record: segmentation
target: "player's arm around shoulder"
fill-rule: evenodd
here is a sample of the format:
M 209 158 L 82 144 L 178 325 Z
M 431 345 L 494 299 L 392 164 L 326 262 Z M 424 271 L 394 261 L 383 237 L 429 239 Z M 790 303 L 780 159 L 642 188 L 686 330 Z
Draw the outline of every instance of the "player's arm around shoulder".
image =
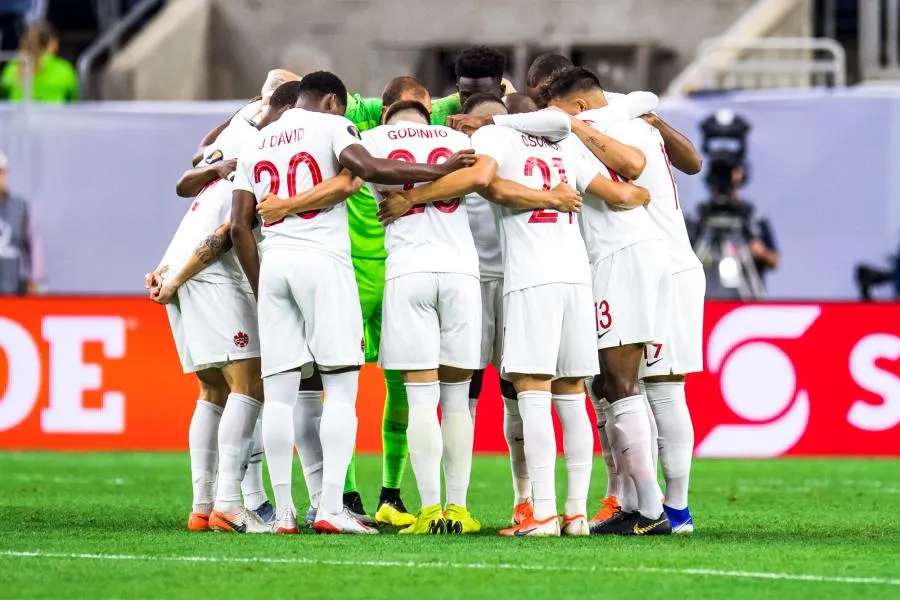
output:
M 259 268 L 259 256 L 257 244 L 252 231 L 256 223 L 255 210 L 256 198 L 251 178 L 252 164 L 256 157 L 255 138 L 247 142 L 239 155 L 237 169 L 235 173 L 232 191 L 232 207 L 230 229 L 230 237 L 237 257 L 242 269 L 247 277 L 255 296 L 258 297 Z
M 572 131 L 591 153 L 606 166 L 628 179 L 637 179 L 642 174 L 646 164 L 646 156 L 639 148 L 619 141 L 609 129 L 606 133 L 600 131 L 589 124 L 579 119 L 572 119 Z

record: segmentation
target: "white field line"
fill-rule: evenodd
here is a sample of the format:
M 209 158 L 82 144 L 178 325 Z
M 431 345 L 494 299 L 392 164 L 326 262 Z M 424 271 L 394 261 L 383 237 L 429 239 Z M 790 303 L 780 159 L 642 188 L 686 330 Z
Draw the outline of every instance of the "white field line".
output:
M 513 571 L 566 572 L 601 573 L 610 572 L 633 573 L 637 572 L 664 575 L 715 577 L 845 584 L 900 586 L 900 579 L 868 577 L 847 577 L 771 572 L 756 572 L 694 568 L 618 567 L 531 565 L 503 563 L 465 563 L 398 561 L 370 561 L 288 558 L 240 557 L 190 556 L 167 556 L 81 553 L 63 553 L 36 551 L 11 551 L 0 551 L 0 557 L 77 560 L 169 562 L 238 564 L 280 564 L 291 565 L 392 568 L 451 569 Z
M 53 476 L 38 474 L 17 473 L 13 478 L 17 481 L 25 483 L 50 483 L 58 485 L 129 485 L 132 483 L 129 479 L 123 478 L 82 477 L 60 476 Z

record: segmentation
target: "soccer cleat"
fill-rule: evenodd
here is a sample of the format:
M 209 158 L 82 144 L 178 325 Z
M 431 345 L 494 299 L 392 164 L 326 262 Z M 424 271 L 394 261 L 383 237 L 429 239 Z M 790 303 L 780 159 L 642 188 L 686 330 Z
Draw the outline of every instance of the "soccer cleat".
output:
M 590 527 L 585 515 L 581 514 L 574 516 L 562 515 L 561 535 L 570 536 L 586 536 L 590 534 Z
M 447 534 L 460 534 L 477 533 L 481 531 L 481 523 L 473 517 L 466 507 L 452 504 L 448 504 L 444 515 Z
M 407 527 L 415 523 L 417 517 L 408 512 L 399 495 L 389 497 L 383 496 L 377 510 L 375 516 L 376 523 L 380 525 L 388 525 L 398 527 Z
M 340 513 L 334 514 L 329 514 L 324 510 L 320 508 L 317 511 L 317 515 L 313 527 L 316 532 L 322 534 L 378 534 L 377 529 L 368 526 L 363 523 L 350 512 L 345 506 Z
M 217 510 L 213 510 L 209 519 L 209 528 L 219 531 L 238 533 L 271 533 L 272 529 L 271 525 L 263 524 L 254 513 L 245 508 L 241 508 L 238 512 L 227 514 Z
M 600 505 L 600 509 L 596 515 L 590 521 L 591 528 L 597 527 L 604 522 L 612 518 L 621 512 L 621 508 L 615 496 L 610 496 L 601 500 Z
M 295 534 L 299 533 L 298 525 L 295 513 L 292 511 L 288 511 L 282 519 L 274 520 L 274 515 L 271 525 L 273 534 Z
M 664 511 L 659 517 L 653 519 L 645 517 L 638 512 L 621 512 L 608 520 L 598 525 L 592 524 L 590 530 L 591 534 L 602 535 L 670 535 L 673 529 Z
M 196 512 L 192 512 L 189 517 L 188 526 L 188 531 L 193 532 L 207 531 L 210 529 L 209 520 L 209 514 L 200 513 Z
M 400 534 L 413 535 L 440 535 L 446 533 L 446 524 L 440 503 L 431 506 L 422 508 L 416 516 L 415 521 L 409 526 L 399 531 Z
M 306 514 L 305 518 L 306 528 L 312 529 L 316 519 L 317 511 L 317 507 L 311 505 Z
M 663 508 L 671 524 L 672 533 L 676 535 L 691 535 L 694 530 L 694 526 L 691 513 L 688 507 L 681 509 L 675 509 L 664 504 Z
M 345 492 L 343 495 L 343 501 L 344 507 L 348 509 L 351 514 L 365 525 L 369 526 L 373 526 L 376 524 L 375 520 L 367 513 L 362 503 L 361 497 L 359 493 L 355 491 L 353 492 Z
M 533 517 L 533 506 L 531 498 L 526 498 L 524 501 L 514 506 L 513 510 L 512 523 L 513 525 L 517 525 L 532 517 Z
M 270 524 L 274 522 L 276 516 L 275 509 L 271 503 L 267 500 L 253 510 L 253 511 L 262 523 Z
M 533 515 L 514 527 L 502 530 L 499 532 L 501 536 L 560 536 L 560 527 L 558 517 L 555 515 L 543 520 L 536 520 Z

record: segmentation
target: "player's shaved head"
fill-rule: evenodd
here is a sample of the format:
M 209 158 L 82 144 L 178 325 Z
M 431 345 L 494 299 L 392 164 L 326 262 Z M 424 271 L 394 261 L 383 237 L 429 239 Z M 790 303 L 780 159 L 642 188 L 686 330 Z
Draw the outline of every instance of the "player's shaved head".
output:
M 297 81 L 301 79 L 299 75 L 284 69 L 274 69 L 269 72 L 265 81 L 261 89 L 261 95 L 264 100 L 270 98 L 279 87 L 286 82 Z
M 503 99 L 496 95 L 485 93 L 478 93 L 470 96 L 463 107 L 464 114 L 480 117 L 485 117 L 508 113 L 507 106 L 504 104 Z
M 527 72 L 525 83 L 525 93 L 540 106 L 541 100 L 540 94 L 546 82 L 554 72 L 573 67 L 573 63 L 565 55 L 550 53 L 540 55 L 534 59 Z
M 397 102 L 403 100 L 414 100 L 419 102 L 424 105 L 430 112 L 431 98 L 430 93 L 422 83 L 412 76 L 403 76 L 395 78 L 388 82 L 382 94 L 382 102 L 384 109 L 386 109 Z
M 583 111 L 604 106 L 607 102 L 599 78 L 593 73 L 587 69 L 579 67 L 571 67 L 553 73 L 545 84 L 541 97 L 545 105 L 555 106 L 570 114 L 577 114 Z
M 510 114 L 515 114 L 533 112 L 539 109 L 534 100 L 526 94 L 517 92 L 506 96 L 503 99 Z
M 299 98 L 297 102 L 298 107 L 317 112 L 322 112 L 339 115 L 343 115 L 346 110 L 347 94 L 346 86 L 337 75 L 326 71 L 318 71 L 306 75 L 299 83 Z
M 465 104 L 470 95 L 477 93 L 489 93 L 501 97 L 505 92 L 502 81 L 506 63 L 506 59 L 503 53 L 496 49 L 481 45 L 477 45 L 463 50 L 457 58 L 455 65 L 455 71 L 457 79 L 457 88 L 459 92 L 461 104 Z
M 430 113 L 427 109 L 421 102 L 414 100 L 401 100 L 394 103 L 387 109 L 383 120 L 385 124 L 392 124 L 401 121 L 410 121 L 425 124 L 429 124 L 431 119 Z

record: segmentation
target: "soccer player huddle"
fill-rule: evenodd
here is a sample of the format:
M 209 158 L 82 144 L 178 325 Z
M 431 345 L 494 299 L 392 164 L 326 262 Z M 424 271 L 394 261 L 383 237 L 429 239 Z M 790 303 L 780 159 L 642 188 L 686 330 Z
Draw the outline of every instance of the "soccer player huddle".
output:
M 191 168 L 176 185 L 179 195 L 194 198 L 158 268 L 146 276 L 150 298 L 166 306 L 184 372 L 197 373 L 201 392 L 188 433 L 194 497 L 188 527 L 245 533 L 297 533 L 300 527 L 291 488 L 294 449 L 299 456 L 311 504 L 304 523 L 322 533 L 375 534 L 379 525 L 399 526 L 401 534 L 476 534 L 482 527 L 468 507 L 476 406 L 486 365 L 499 369 L 514 494 L 510 536 L 692 533 L 687 495 L 694 436 L 685 398 L 684 374 L 702 370 L 703 269 L 691 250 L 671 168 L 698 173 L 701 159 L 689 141 L 652 112 L 658 99 L 651 93 L 605 94 L 596 75 L 555 54 L 540 55 L 528 71 L 525 94 L 516 93 L 503 78 L 505 59 L 497 50 L 477 45 L 462 52 L 456 62 L 458 94 L 433 101 L 427 89 L 411 76 L 393 79 L 380 100 L 350 96 L 337 75 L 319 71 L 302 77 L 280 70 L 271 72 L 260 95 L 206 136 Z M 374 360 L 384 369 L 386 386 L 382 493 L 373 519 L 356 490 L 354 455 L 359 369 Z M 591 397 L 607 472 L 607 491 L 595 516 L 587 516 L 594 438 L 584 393 Z M 551 409 L 561 420 L 568 495 L 560 514 L 554 475 L 557 448 Z M 417 514 L 408 512 L 398 491 L 408 456 L 422 503 Z M 265 453 L 275 506 L 264 492 L 261 457 Z M 665 491 L 657 483 L 657 456 L 662 465 Z

